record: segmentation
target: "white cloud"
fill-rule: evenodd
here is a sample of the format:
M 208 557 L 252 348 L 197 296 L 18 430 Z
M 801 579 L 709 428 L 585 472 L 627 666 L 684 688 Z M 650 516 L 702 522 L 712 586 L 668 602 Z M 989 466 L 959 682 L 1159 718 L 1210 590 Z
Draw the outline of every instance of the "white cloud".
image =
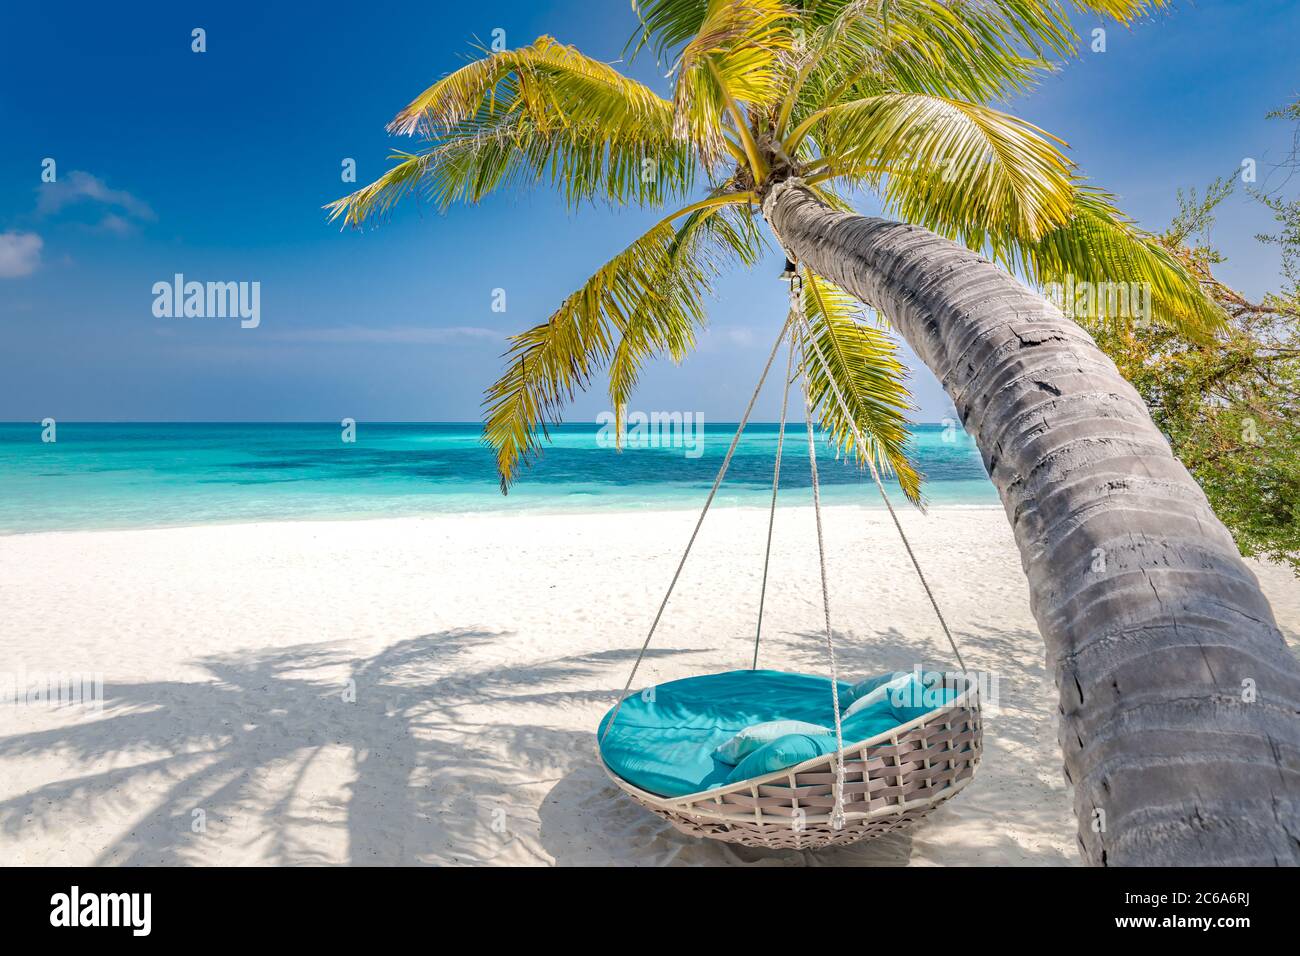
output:
M 102 179 L 83 171 L 73 171 L 53 183 L 44 184 L 39 189 L 37 213 L 44 216 L 53 215 L 70 206 L 84 202 L 95 203 L 115 209 L 134 219 L 152 222 L 156 217 L 151 207 L 142 200 L 125 190 L 111 189 Z
M 129 220 L 115 213 L 106 214 L 95 229 L 119 236 L 125 236 L 133 234 L 136 230 L 135 224 Z
M 0 278 L 17 278 L 29 275 L 39 266 L 43 241 L 38 234 L 9 231 L 0 234 Z

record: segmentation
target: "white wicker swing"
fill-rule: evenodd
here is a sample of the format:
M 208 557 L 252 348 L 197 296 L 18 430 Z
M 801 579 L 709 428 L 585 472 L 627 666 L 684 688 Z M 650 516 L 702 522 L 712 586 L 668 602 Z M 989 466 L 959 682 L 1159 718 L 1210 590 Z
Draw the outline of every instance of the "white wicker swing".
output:
M 943 705 L 907 723 L 862 741 L 843 741 L 837 671 L 832 637 L 808 369 L 804 364 L 802 378 L 837 750 L 776 772 L 681 797 L 662 797 L 637 787 L 613 771 L 596 748 L 607 774 L 627 794 L 680 830 L 694 836 L 771 849 L 813 849 L 856 842 L 910 826 L 959 792 L 972 780 L 983 750 L 978 688 L 968 672 L 869 455 L 865 457 L 872 476 L 951 647 L 962 674 L 944 676 L 942 686 L 956 695 Z M 804 336 L 819 363 L 837 403 L 852 426 L 859 448 L 867 447 L 803 313 L 801 282 L 793 264 L 788 261 L 785 276 L 790 282 L 790 312 L 737 429 L 681 559 L 602 736 L 610 734 L 707 513 L 720 486 L 781 344 L 788 334 L 790 341 L 753 661 L 756 670 L 795 348 Z

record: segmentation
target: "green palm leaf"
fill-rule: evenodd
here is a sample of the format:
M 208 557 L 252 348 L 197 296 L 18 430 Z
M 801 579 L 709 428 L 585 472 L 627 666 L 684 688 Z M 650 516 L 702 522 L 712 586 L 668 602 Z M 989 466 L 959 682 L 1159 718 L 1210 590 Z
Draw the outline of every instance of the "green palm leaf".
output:
M 628 42 L 627 47 L 634 54 L 648 45 L 653 45 L 656 57 L 661 61 L 666 60 L 670 51 L 680 48 L 698 36 L 703 30 L 715 0 L 632 0 L 632 7 L 640 22 L 640 27 Z M 808 3 L 801 0 L 792 0 L 784 5 L 788 11 L 805 11 L 807 7 L 817 7 L 816 1 Z
M 1021 32 L 999 7 L 991 4 L 946 4 L 931 0 L 894 0 L 888 3 L 845 3 L 834 17 L 813 31 L 785 108 L 797 121 L 825 105 L 846 102 L 885 92 L 911 92 L 960 97 L 981 104 L 1014 93 L 1026 93 L 1051 65 L 1033 50 L 1023 48 Z
M 760 107 L 770 104 L 780 96 L 781 56 L 793 49 L 791 10 L 778 0 L 709 0 L 700 29 L 683 49 L 674 66 L 676 77 L 673 105 L 675 134 L 696 143 L 708 159 L 720 155 L 724 148 L 724 119 L 729 119 L 737 136 L 743 140 L 752 135 L 747 119 L 738 115 L 737 103 Z
M 646 356 L 665 349 L 680 356 L 694 343 L 694 331 L 706 321 L 702 300 L 723 262 L 702 240 L 717 235 L 699 226 L 714 219 L 710 216 L 677 230 L 666 220 L 656 225 L 602 267 L 545 322 L 512 337 L 504 374 L 486 392 L 485 439 L 496 451 L 503 494 L 529 456 L 537 454 L 551 424 L 560 423 L 563 406 L 611 361 L 623 335 L 632 339 L 617 371 L 616 404 L 635 381 L 636 368 Z
M 806 27 L 819 27 L 839 19 L 845 21 L 860 18 L 886 25 L 922 24 L 928 19 L 942 21 L 945 16 L 970 17 L 985 27 L 1018 40 L 1034 56 L 1050 53 L 1066 57 L 1076 52 L 1078 37 L 1070 22 L 1070 9 L 1099 14 L 1126 24 L 1158 8 L 1169 6 L 1167 0 L 1075 0 L 1067 5 L 1059 0 L 984 0 L 961 3 L 948 0 L 789 0 L 787 6 L 797 11 Z M 641 24 L 627 46 L 636 52 L 650 45 L 660 60 L 698 34 L 704 21 L 709 0 L 633 0 L 632 4 Z
M 667 102 L 652 91 L 609 66 L 547 36 L 541 36 L 531 46 L 494 53 L 473 62 L 434 83 L 404 108 L 389 125 L 390 132 L 406 135 L 421 131 L 430 136 L 455 130 L 463 122 L 479 114 L 484 105 L 495 108 L 504 103 L 506 112 L 516 109 L 530 116 L 537 125 L 594 126 L 612 134 L 642 133 L 646 127 L 665 129 L 670 117 Z
M 691 188 L 696 168 L 688 145 L 677 142 L 634 141 L 608 142 L 591 130 L 570 128 L 537 129 L 526 117 L 515 116 L 462 124 L 456 134 L 421 152 L 394 152 L 389 158 L 396 161 L 380 178 L 353 193 L 327 205 L 331 220 L 342 218 L 345 225 L 356 225 L 383 214 L 411 192 L 432 203 L 441 211 L 456 202 L 477 202 L 492 192 L 512 186 L 526 187 L 548 179 L 572 207 L 593 199 L 655 207 L 671 196 L 681 196 Z
M 443 208 L 456 201 L 477 201 L 490 192 L 511 184 L 529 185 L 548 178 L 572 206 L 597 197 L 618 204 L 660 205 L 666 198 L 686 194 L 697 171 L 693 146 L 673 136 L 672 105 L 640 84 L 622 77 L 612 68 L 544 36 L 529 47 L 495 54 L 470 64 L 431 86 L 398 115 L 389 128 L 401 133 L 422 133 L 433 141 L 426 151 L 393 153 L 396 164 L 374 182 L 328 205 L 331 219 L 342 217 L 345 225 L 356 225 L 384 212 L 413 191 Z
M 751 210 L 746 206 L 713 205 L 693 212 L 683 219 L 669 253 L 665 268 L 670 273 L 691 272 L 696 274 L 702 291 L 709 289 L 710 278 L 737 262 L 751 267 L 765 245 Z M 696 345 L 696 323 L 683 321 L 677 316 L 664 316 L 656 309 L 643 309 L 633 315 L 609 363 L 609 393 L 618 425 L 622 423 L 624 411 L 639 380 L 641 370 L 646 362 L 667 353 L 674 362 L 681 362 Z M 622 430 L 617 426 L 615 433 L 621 440 Z
M 905 219 L 939 231 L 979 235 L 984 229 L 1034 239 L 1070 219 L 1074 192 L 1070 164 L 1045 133 L 1025 121 L 987 107 L 924 94 L 889 93 L 827 108 L 804 123 L 810 132 L 815 124 L 820 153 L 831 157 L 826 175 L 858 181 L 880 189 L 888 205 Z
M 864 466 L 869 457 L 882 472 L 895 474 L 906 496 L 915 503 L 920 503 L 922 478 L 906 454 L 909 435 L 906 414 L 913 406 L 905 383 L 906 371 L 899 361 L 894 343 L 881 329 L 859 322 L 862 306 L 847 293 L 807 269 L 803 270 L 803 305 L 813 341 L 804 340 L 802 362 L 809 375 L 811 401 L 834 446 Z M 851 417 L 841 408 L 825 371 L 828 367 Z M 860 448 L 854 430 L 855 423 L 867 444 Z
M 1116 209 L 1107 193 L 1091 188 L 1078 189 L 1071 219 L 1034 242 L 1008 241 L 994 236 L 991 243 L 994 254 L 1021 269 L 1030 281 L 1040 285 L 1065 282 L 1071 278 L 1077 283 L 1138 283 L 1150 289 L 1154 319 L 1191 336 L 1205 337 L 1223 326 L 1225 316 L 1206 294 L 1199 283 L 1156 238 L 1139 230 L 1132 221 Z

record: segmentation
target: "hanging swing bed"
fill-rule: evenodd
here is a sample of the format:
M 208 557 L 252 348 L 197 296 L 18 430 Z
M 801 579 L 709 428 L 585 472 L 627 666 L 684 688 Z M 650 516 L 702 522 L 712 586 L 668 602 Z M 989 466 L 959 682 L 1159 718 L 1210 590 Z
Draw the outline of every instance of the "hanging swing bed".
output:
M 817 360 L 860 448 L 868 447 L 836 384 L 804 314 L 801 283 L 794 265 L 788 262 L 785 277 L 790 283 L 790 311 L 723 461 L 676 570 L 618 700 L 599 724 L 597 752 L 608 775 L 626 794 L 688 835 L 774 849 L 814 849 L 857 842 L 913 825 L 972 781 L 983 749 L 977 684 L 968 672 L 869 455 L 863 457 L 961 669 L 956 674 L 888 673 L 853 684 L 839 681 L 833 642 L 807 357 Z M 628 695 L 629 690 L 736 449 L 778 351 L 788 336 L 789 348 L 752 668 L 677 680 Z M 830 678 L 758 669 L 759 645 L 795 350 L 806 356 L 800 363 Z

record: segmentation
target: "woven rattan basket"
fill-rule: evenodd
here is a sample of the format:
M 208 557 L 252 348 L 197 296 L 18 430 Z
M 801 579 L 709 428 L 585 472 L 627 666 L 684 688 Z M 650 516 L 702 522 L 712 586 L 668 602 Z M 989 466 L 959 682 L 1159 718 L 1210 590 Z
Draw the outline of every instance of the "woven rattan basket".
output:
M 845 746 L 844 828 L 833 830 L 829 817 L 833 803 L 834 754 L 821 756 L 776 773 L 687 796 L 666 798 L 641 790 L 604 767 L 615 783 L 641 804 L 687 834 L 750 846 L 777 849 L 812 849 L 852 843 L 911 826 L 963 789 L 973 777 L 982 752 L 982 730 L 977 688 L 965 677 L 946 680 L 946 685 L 962 692 L 951 704 L 870 739 Z

